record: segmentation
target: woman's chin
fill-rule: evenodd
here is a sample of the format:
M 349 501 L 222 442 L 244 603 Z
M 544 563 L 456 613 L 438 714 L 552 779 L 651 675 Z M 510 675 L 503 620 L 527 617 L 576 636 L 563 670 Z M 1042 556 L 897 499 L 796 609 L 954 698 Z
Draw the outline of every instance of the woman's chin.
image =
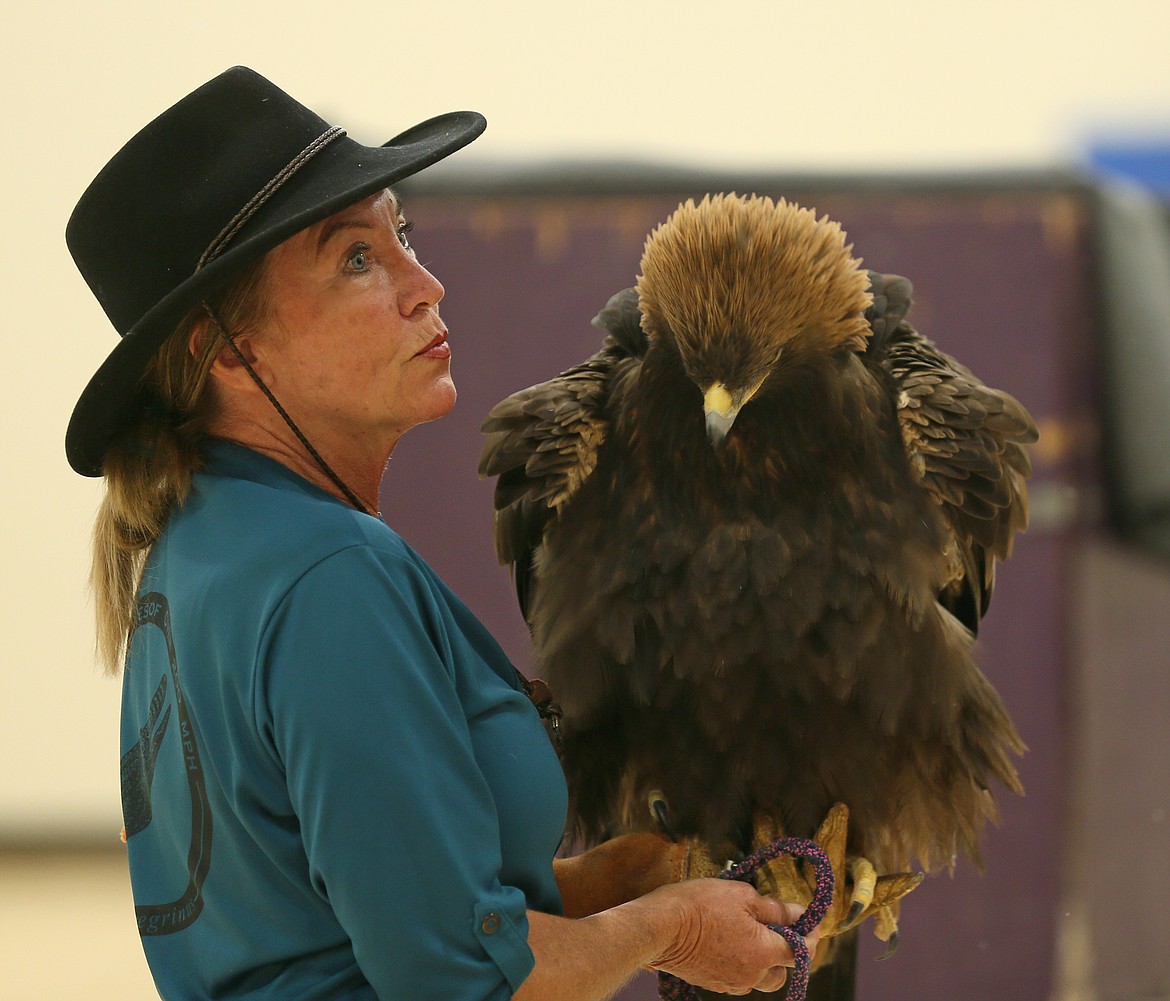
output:
M 418 417 L 414 424 L 423 424 L 435 421 L 447 415 L 455 406 L 457 399 L 457 390 L 449 374 L 437 380 L 431 387 L 424 406 L 419 408 Z

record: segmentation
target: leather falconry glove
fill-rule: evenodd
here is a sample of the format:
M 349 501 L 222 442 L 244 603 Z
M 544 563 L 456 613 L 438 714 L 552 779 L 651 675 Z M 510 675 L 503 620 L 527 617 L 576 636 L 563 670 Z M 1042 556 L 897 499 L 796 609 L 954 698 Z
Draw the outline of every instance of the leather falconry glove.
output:
M 712 861 L 704 846 L 694 839 L 672 840 L 664 834 L 641 832 L 619 836 L 577 856 L 553 860 L 554 874 L 562 895 L 566 918 L 585 917 L 644 895 L 662 886 L 688 879 L 718 876 L 723 866 Z

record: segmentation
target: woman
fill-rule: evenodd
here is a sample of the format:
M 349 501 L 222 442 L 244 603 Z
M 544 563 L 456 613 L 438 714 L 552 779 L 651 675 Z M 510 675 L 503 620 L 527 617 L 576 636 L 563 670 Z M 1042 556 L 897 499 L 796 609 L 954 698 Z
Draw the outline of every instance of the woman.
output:
M 175 998 L 602 998 L 646 965 L 719 990 L 779 989 L 793 954 L 765 922 L 790 923 L 799 912 L 730 881 L 699 879 L 663 886 L 700 863 L 686 849 L 649 836 L 625 838 L 553 866 L 566 808 L 563 778 L 535 711 L 500 648 L 426 565 L 375 514 L 381 473 L 403 432 L 447 413 L 455 401 L 446 331 L 437 311 L 444 288 L 415 259 L 392 184 L 466 145 L 485 128 L 482 117 L 465 111 L 431 119 L 374 150 L 353 142 L 257 74 L 237 66 L 196 90 L 137 134 L 94 180 L 71 217 L 67 237 L 74 259 L 123 338 L 80 397 L 66 437 L 72 468 L 107 481 L 94 538 L 99 649 L 113 672 L 125 655 L 122 781 L 128 852 L 140 933 L 160 993 Z

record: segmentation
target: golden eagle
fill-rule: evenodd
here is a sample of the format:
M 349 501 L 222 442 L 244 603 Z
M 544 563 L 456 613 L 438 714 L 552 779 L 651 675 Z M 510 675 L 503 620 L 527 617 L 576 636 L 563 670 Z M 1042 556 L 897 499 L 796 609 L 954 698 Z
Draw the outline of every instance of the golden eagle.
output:
M 1000 699 L 972 658 L 975 635 L 992 593 L 996 561 L 1006 558 L 1026 519 L 1027 444 L 1037 438 L 1033 421 L 1017 400 L 984 384 L 909 325 L 910 282 L 862 269 L 838 224 L 783 199 L 721 195 L 685 203 L 648 236 L 635 288 L 616 294 L 594 322 L 607 332 L 600 350 L 581 365 L 499 402 L 486 419 L 481 474 L 495 476 L 495 539 L 500 562 L 511 564 L 539 666 L 563 710 L 563 756 L 571 797 L 571 832 L 585 843 L 656 825 L 647 798 L 667 803 L 673 831 L 703 839 L 715 853 L 743 852 L 760 828 L 808 838 L 837 801 L 850 809 L 847 850 L 885 873 L 950 864 L 960 852 L 978 860 L 978 836 L 995 809 L 990 780 L 1021 791 L 1011 758 L 1024 748 Z

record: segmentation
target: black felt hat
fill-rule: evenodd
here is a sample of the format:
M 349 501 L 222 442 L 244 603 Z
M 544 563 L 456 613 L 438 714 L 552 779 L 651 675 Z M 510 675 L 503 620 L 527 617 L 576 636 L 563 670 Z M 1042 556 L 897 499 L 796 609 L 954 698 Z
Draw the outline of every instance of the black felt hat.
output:
M 83 194 L 67 225 L 66 240 L 75 262 L 122 339 L 84 389 L 65 434 L 68 463 L 83 476 L 100 476 L 104 453 L 114 437 L 134 419 L 142 399 L 137 386 L 147 364 L 183 316 L 226 279 L 296 232 L 442 159 L 477 138 L 487 123 L 475 112 L 452 112 L 416 125 L 379 148 L 359 145 L 251 69 L 235 66 L 193 92 L 141 130 L 111 160 Z

